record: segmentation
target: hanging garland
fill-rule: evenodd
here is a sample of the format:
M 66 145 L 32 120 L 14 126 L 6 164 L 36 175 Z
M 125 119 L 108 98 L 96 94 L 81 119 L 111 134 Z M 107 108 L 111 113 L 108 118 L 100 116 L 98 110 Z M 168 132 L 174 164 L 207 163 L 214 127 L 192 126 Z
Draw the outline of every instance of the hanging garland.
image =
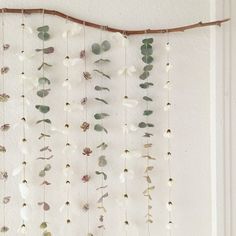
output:
M 148 89 L 155 85 L 149 81 L 150 73 L 153 69 L 153 65 L 151 64 L 154 60 L 152 56 L 153 52 L 153 48 L 152 46 L 153 42 L 153 38 L 146 38 L 142 40 L 141 53 L 143 56 L 142 61 L 146 64 L 143 69 L 143 73 L 138 77 L 143 81 L 140 85 L 141 89 L 145 89 L 145 96 L 143 96 L 143 100 L 144 100 L 146 104 L 146 108 L 143 113 L 145 120 L 139 123 L 139 128 L 146 129 L 144 135 L 142 136 L 146 139 L 146 143 L 144 144 L 145 154 L 143 157 L 146 159 L 146 164 L 144 173 L 144 177 L 146 181 L 147 186 L 143 193 L 147 200 L 147 211 L 145 216 L 148 229 L 148 235 L 150 235 L 150 224 L 153 223 L 153 218 L 151 213 L 152 207 L 151 203 L 152 199 L 151 193 L 156 187 L 152 184 L 151 173 L 155 167 L 149 162 L 156 159 L 150 155 L 150 149 L 152 146 L 150 140 L 153 135 L 149 130 L 155 125 L 149 122 L 149 116 L 153 114 L 153 110 L 151 110 L 149 104 L 154 100 L 149 96 Z
M 43 236 L 50 236 L 52 235 L 48 228 L 48 223 L 46 220 L 46 211 L 50 211 L 50 206 L 47 202 L 46 195 L 46 187 L 52 184 L 45 178 L 47 174 L 51 169 L 50 159 L 54 156 L 51 154 L 52 150 L 48 144 L 47 146 L 47 139 L 51 137 L 47 132 L 47 124 L 51 125 L 51 120 L 45 116 L 50 111 L 50 107 L 45 104 L 45 97 L 49 95 L 50 90 L 49 86 L 51 83 L 49 79 L 45 75 L 45 67 L 49 67 L 53 66 L 49 64 L 45 61 L 45 54 L 50 54 L 54 52 L 54 47 L 49 47 L 45 48 L 45 41 L 50 39 L 49 29 L 49 25 L 44 25 L 44 13 L 43 16 L 43 26 L 37 28 L 38 34 L 38 38 L 42 40 L 42 48 L 35 50 L 42 53 L 42 63 L 37 69 L 42 72 L 42 76 L 38 80 L 38 87 L 37 96 L 41 98 L 41 104 L 34 107 L 42 113 L 42 119 L 38 120 L 36 124 L 42 124 L 42 131 L 38 139 L 43 141 L 43 145 L 40 149 L 40 153 L 43 155 L 36 159 L 41 160 L 44 162 L 44 168 L 39 172 L 39 176 L 44 179 L 41 184 L 43 187 L 43 201 L 37 203 L 43 208 L 43 220 L 39 227 L 43 230 Z
M 172 197 L 172 191 L 173 181 L 171 167 L 172 158 L 170 137 L 171 139 L 172 135 L 172 131 L 170 127 L 171 126 L 170 122 L 171 102 L 171 96 L 170 92 L 172 85 L 172 83 L 170 75 L 170 71 L 172 67 L 171 63 L 170 62 L 170 49 L 169 32 L 167 35 L 166 49 L 167 55 L 166 69 L 167 75 L 167 79 L 164 87 L 167 91 L 167 101 L 164 107 L 164 111 L 168 112 L 167 113 L 167 128 L 164 134 L 164 136 L 167 140 L 167 153 L 166 158 L 167 164 L 168 180 L 167 184 L 168 188 L 168 199 L 167 203 L 168 219 L 167 228 L 169 231 L 169 235 L 171 236 L 172 234 L 173 223 L 172 216 L 172 210 L 173 206 Z
M 97 123 L 94 127 L 94 131 L 101 132 L 101 141 L 97 147 L 100 152 L 98 159 L 98 166 L 100 169 L 95 172 L 98 176 L 101 176 L 101 185 L 96 189 L 100 191 L 100 196 L 97 202 L 98 208 L 100 211 L 98 228 L 102 230 L 101 236 L 105 229 L 105 225 L 104 225 L 106 209 L 104 205 L 104 199 L 108 197 L 108 192 L 104 191 L 108 186 L 104 183 L 107 179 L 107 175 L 104 170 L 104 168 L 107 164 L 106 154 L 104 153 L 108 146 L 109 145 L 105 142 L 104 135 L 104 131 L 107 135 L 108 131 L 104 126 L 104 119 L 110 116 L 109 114 L 104 112 L 104 108 L 108 103 L 104 97 L 103 91 L 110 91 L 108 87 L 104 87 L 104 79 L 111 79 L 107 73 L 104 73 L 104 66 L 111 62 L 109 59 L 103 57 L 104 53 L 110 50 L 111 46 L 110 42 L 106 40 L 103 40 L 103 34 L 104 28 L 101 28 L 100 35 L 100 42 L 92 44 L 92 52 L 96 55 L 101 57 L 93 63 L 97 65 L 97 69 L 94 69 L 95 74 L 100 77 L 100 85 L 95 86 L 95 90 L 99 92 L 99 97 L 94 98 L 100 105 L 100 112 L 93 115 Z
M 5 93 L 6 84 L 5 83 L 5 75 L 10 71 L 9 67 L 5 65 L 5 51 L 9 49 L 10 45 L 5 43 L 5 28 L 4 15 L 2 11 L 2 45 L 1 49 L 2 53 L 1 78 L 2 76 L 1 87 L 0 101 L 2 104 L 2 118 L 1 122 L 2 122 L 0 129 L 1 129 L 1 137 L 0 153 L 2 157 L 1 158 L 1 163 L 0 180 L 3 182 L 2 185 L 3 190 L 2 191 L 3 195 L 1 200 L 2 202 L 2 213 L 1 213 L 3 220 L 2 219 L 3 224 L 0 229 L 0 232 L 4 235 L 9 231 L 9 227 L 7 225 L 6 212 L 7 214 L 7 205 L 10 201 L 12 197 L 7 195 L 7 184 L 8 176 L 6 158 L 6 154 L 7 150 L 5 146 L 5 138 L 6 140 L 5 134 L 10 128 L 10 124 L 6 124 L 6 107 L 5 103 L 9 100 L 10 96 Z

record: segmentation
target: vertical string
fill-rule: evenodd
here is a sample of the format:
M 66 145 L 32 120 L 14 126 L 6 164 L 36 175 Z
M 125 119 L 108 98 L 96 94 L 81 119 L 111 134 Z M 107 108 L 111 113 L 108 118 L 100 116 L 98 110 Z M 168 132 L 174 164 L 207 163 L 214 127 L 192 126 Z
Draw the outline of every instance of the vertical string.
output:
M 5 132 L 2 132 L 2 150 L 3 148 L 2 155 L 3 169 L 3 173 L 5 176 L 5 178 L 3 178 L 3 200 L 6 196 L 6 187 L 7 176 L 6 157 L 5 138 Z M 5 68 L 5 54 L 4 50 L 5 40 L 5 29 L 4 14 L 4 10 L 2 9 L 2 51 L 2 69 L 0 70 L 4 70 Z M 7 226 L 6 225 L 6 204 L 2 204 L 3 206 L 3 210 L 2 214 L 3 218 L 3 227 L 0 229 L 3 230 L 3 235 L 5 235 L 8 230 Z M 2 79 L 2 94 L 5 95 L 5 72 L 3 71 L 1 71 Z M 6 113 L 5 108 L 5 102 L 3 102 L 2 107 L 2 123 L 5 124 L 5 117 Z
M 85 22 L 83 22 L 83 42 L 84 60 L 84 72 L 87 72 L 87 60 L 86 41 L 86 29 Z M 87 210 L 87 235 L 91 234 L 90 233 L 90 212 L 91 211 Z M 88 176 L 89 176 L 89 159 L 87 156 L 85 159 L 85 175 Z M 85 102 L 84 106 L 85 111 L 84 114 L 84 118 L 87 125 L 88 123 L 88 113 L 87 102 Z M 88 205 L 89 199 L 89 181 L 86 181 L 86 201 Z M 87 81 L 85 78 L 84 87 L 84 97 L 87 101 L 87 95 L 88 97 L 87 90 Z M 86 130 L 85 133 L 85 147 L 88 147 L 88 130 Z
M 167 185 L 168 187 L 168 200 L 167 204 L 168 216 L 168 222 L 167 226 L 168 232 L 168 236 L 172 236 L 172 224 L 173 226 L 172 217 L 172 208 L 173 204 L 172 199 L 172 181 L 173 183 L 172 175 L 171 164 L 172 160 L 171 145 L 171 140 L 170 140 L 172 133 L 170 120 L 171 104 L 171 98 L 170 89 L 172 81 L 171 82 L 170 71 L 171 67 L 170 58 L 170 45 L 169 32 L 167 32 L 167 41 L 166 46 L 167 56 L 166 60 L 167 60 L 166 64 L 167 80 L 165 86 L 167 90 L 167 102 L 165 105 L 164 109 L 167 113 L 167 129 L 165 133 L 165 137 L 167 138 L 167 161 L 168 181 Z
M 124 181 L 125 179 L 124 186 L 124 197 L 125 201 L 128 200 L 128 181 L 127 177 L 128 171 L 127 160 L 127 156 L 128 155 L 124 155 Z M 127 99 L 128 97 L 128 85 L 127 74 L 125 71 L 124 76 L 124 98 Z M 128 126 L 128 111 L 127 106 L 124 106 L 124 122 L 125 130 Z M 129 152 L 128 147 L 128 135 L 126 130 L 124 133 L 124 142 L 125 152 L 126 154 Z M 126 201 L 125 203 L 125 216 L 124 214 L 125 219 L 124 223 L 127 227 L 129 225 L 128 214 L 128 207 Z M 127 69 L 127 45 L 125 42 L 124 49 L 124 67 L 126 71 Z M 128 234 L 128 230 L 126 226 L 125 228 L 125 235 L 127 236 Z M 123 37 L 127 37 L 124 33 L 123 36 Z
M 21 93 L 22 103 L 22 137 L 22 143 L 23 143 L 27 142 L 26 135 L 26 128 L 25 124 L 26 120 L 25 111 L 25 63 L 23 58 L 22 63 L 22 70 L 21 75 L 22 89 Z M 22 9 L 22 12 L 21 17 L 22 15 L 21 24 L 22 38 L 21 49 L 21 53 L 24 58 L 25 50 L 25 24 L 24 13 Z M 26 164 L 27 166 L 26 158 L 26 154 L 24 153 L 22 153 L 22 157 L 23 173 L 23 179 L 22 183 L 27 183 L 26 176 Z M 21 227 L 23 234 L 26 234 L 25 228 L 26 228 L 25 222 L 24 219 L 23 219 Z M 27 207 L 27 205 L 24 198 L 22 207 Z
M 66 180 L 67 191 L 66 194 L 66 219 L 67 217 L 66 222 L 68 224 L 71 222 L 70 217 L 70 206 L 71 204 L 70 199 L 71 183 L 69 177 L 70 179 L 70 175 L 68 174 L 67 173 Z M 69 32 L 67 29 L 66 36 L 66 59 L 68 60 L 70 59 L 69 52 Z M 70 126 L 69 121 L 69 111 L 67 108 L 65 111 L 65 129 L 69 129 Z M 70 86 L 66 86 L 65 97 L 66 102 L 65 107 L 69 106 L 70 102 L 69 93 Z M 66 152 L 66 169 L 70 169 L 71 168 L 71 164 L 70 153 Z M 66 81 L 68 84 L 69 85 L 70 76 L 69 75 L 69 66 L 70 65 L 66 66 Z M 69 135 L 67 131 L 66 134 L 66 147 L 70 146 Z M 67 25 L 68 23 L 68 18 L 67 16 L 66 23 Z

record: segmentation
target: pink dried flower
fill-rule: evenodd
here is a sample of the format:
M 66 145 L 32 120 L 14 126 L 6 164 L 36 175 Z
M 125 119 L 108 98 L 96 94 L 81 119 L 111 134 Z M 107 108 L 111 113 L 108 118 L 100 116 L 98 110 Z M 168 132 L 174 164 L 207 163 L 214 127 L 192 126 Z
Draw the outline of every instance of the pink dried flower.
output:
M 89 147 L 87 147 L 83 149 L 83 153 L 82 154 L 87 156 L 91 156 L 89 155 L 93 152 L 92 151 Z
M 88 175 L 84 175 L 82 178 L 82 180 L 84 183 L 89 182 L 89 181 L 91 177 Z

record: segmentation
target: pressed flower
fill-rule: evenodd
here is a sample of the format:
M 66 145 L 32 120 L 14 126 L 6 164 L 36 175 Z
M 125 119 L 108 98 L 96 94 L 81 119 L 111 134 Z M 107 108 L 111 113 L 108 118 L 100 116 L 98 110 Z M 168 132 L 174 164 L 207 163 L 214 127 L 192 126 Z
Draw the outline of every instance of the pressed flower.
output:
M 80 127 L 84 132 L 88 130 L 90 125 L 89 123 L 85 122 L 84 121 Z
M 93 78 L 92 77 L 90 73 L 88 72 L 83 72 L 83 76 L 85 80 L 89 80 Z
M 0 94 L 0 102 L 7 102 L 9 100 L 10 96 L 4 93 L 2 94 Z
M 8 73 L 10 69 L 8 68 L 10 67 L 5 67 L 7 66 L 1 68 L 1 73 L 2 75 Z
M 6 181 L 8 178 L 8 173 L 5 171 L 0 171 L 0 180 Z
M 80 58 L 83 59 L 85 58 L 86 54 L 85 50 L 82 50 L 80 53 Z
M 91 177 L 88 175 L 84 175 L 82 178 L 82 180 L 84 183 L 89 182 L 89 181 Z
M 89 210 L 89 205 L 90 204 L 86 203 L 82 206 L 82 208 L 85 212 Z
M 9 231 L 9 228 L 6 226 L 2 226 L 0 230 L 1 233 L 4 233 Z
M 4 203 L 2 204 L 6 204 L 10 202 L 11 196 L 8 196 L 4 197 L 2 202 Z
M 89 147 L 87 147 L 83 149 L 83 153 L 82 154 L 87 156 L 91 156 L 89 155 L 93 152 L 92 151 Z
M 0 145 L 0 152 L 4 153 L 5 151 L 6 153 L 6 148 L 4 146 Z
M 3 50 L 8 50 L 10 47 L 10 45 L 8 44 L 4 44 L 3 46 Z

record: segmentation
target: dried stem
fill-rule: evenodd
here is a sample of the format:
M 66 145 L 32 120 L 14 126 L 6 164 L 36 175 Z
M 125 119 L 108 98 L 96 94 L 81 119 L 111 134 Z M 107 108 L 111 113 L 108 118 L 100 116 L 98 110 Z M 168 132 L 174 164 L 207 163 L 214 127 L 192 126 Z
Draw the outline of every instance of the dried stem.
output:
M 0 13 L 22 13 L 26 14 L 39 13 L 43 13 L 44 11 L 44 14 L 52 15 L 67 19 L 67 20 L 80 24 L 99 29 L 104 28 L 108 31 L 113 32 L 119 32 L 126 35 L 150 34 L 157 34 L 177 32 L 183 32 L 191 29 L 205 27 L 217 25 L 215 26 L 221 26 L 221 24 L 226 22 L 230 20 L 229 18 L 227 19 L 220 20 L 209 22 L 200 22 L 193 24 L 174 28 L 164 29 L 155 29 L 135 30 L 126 30 L 109 27 L 86 21 L 70 16 L 55 10 L 41 9 L 24 9 L 2 8 L 1 10 L 0 8 Z

